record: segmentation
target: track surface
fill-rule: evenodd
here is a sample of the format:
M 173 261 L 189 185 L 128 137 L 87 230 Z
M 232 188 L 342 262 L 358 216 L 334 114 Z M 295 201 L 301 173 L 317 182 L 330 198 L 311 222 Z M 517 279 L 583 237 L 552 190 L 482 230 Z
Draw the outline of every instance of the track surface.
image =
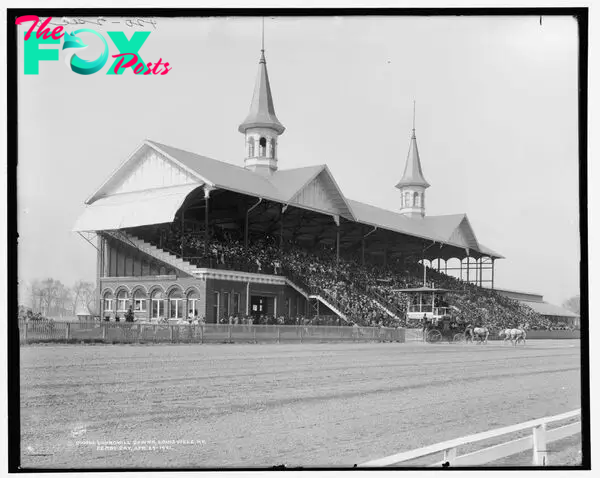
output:
M 146 346 L 30 346 L 21 348 L 21 442 L 22 466 L 26 468 L 198 467 L 307 466 L 348 466 L 438 442 L 567 411 L 580 407 L 580 351 L 578 341 L 530 341 L 524 346 L 407 343 L 399 344 L 168 345 Z M 99 440 L 129 441 L 130 450 L 99 450 L 96 444 Z M 134 450 L 134 441 L 155 440 L 157 450 Z M 195 443 L 164 444 L 161 451 L 159 440 L 187 440 Z

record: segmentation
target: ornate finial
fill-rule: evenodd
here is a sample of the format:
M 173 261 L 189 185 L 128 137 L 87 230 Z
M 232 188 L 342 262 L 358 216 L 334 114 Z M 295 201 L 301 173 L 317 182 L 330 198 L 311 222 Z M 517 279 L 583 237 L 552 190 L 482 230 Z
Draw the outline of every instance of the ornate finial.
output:
M 261 51 L 263 54 L 264 56 L 264 17 L 262 17 L 262 36 Z

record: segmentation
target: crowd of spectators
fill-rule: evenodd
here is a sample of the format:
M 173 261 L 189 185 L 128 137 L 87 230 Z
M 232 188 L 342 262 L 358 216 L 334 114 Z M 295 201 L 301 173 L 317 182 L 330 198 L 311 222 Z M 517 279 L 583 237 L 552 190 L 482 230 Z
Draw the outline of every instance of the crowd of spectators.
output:
M 205 254 L 203 236 L 187 232 L 183 234 L 176 226 L 158 238 L 148 238 L 156 245 L 169 250 L 200 266 L 237 270 L 260 273 L 285 275 L 312 294 L 320 295 L 349 319 L 346 325 L 356 323 L 362 326 L 406 326 L 406 313 L 409 296 L 394 290 L 422 286 L 423 270 L 420 264 L 391 261 L 386 266 L 367 263 L 363 265 L 356 257 L 341 257 L 338 264 L 334 250 L 330 247 L 321 247 L 310 251 L 291 243 L 280 244 L 279 239 L 268 234 L 258 237 L 252 237 L 246 249 L 241 237 L 231 232 L 217 229 L 213 232 Z M 527 324 L 530 328 L 545 329 L 558 327 L 516 300 L 505 297 L 490 289 L 482 288 L 428 268 L 427 278 L 435 287 L 458 291 L 446 293 L 445 299 L 461 323 L 467 323 L 494 328 L 512 328 Z M 303 317 L 292 318 L 264 316 L 260 317 L 236 317 L 237 323 L 288 324 L 296 325 L 308 320 Z M 384 311 L 382 305 L 399 319 L 394 318 Z M 222 318 L 223 323 L 231 323 L 232 318 Z

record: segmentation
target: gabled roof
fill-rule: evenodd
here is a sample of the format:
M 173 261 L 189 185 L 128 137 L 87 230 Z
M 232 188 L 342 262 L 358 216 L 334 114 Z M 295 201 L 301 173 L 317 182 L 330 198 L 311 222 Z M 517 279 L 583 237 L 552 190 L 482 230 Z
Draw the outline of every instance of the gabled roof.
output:
M 351 220 L 356 219 L 349 202 L 340 189 L 329 169 L 326 165 L 322 165 L 310 171 L 314 174 L 290 197 L 289 202 L 300 206 L 307 205 L 312 208 L 321 210 L 328 213 L 336 212 L 336 214 Z M 307 192 L 308 196 L 315 189 L 325 194 L 326 200 L 321 201 L 321 205 L 313 202 L 306 202 L 303 192 Z M 296 170 L 287 170 L 291 173 Z
M 289 199 L 295 196 L 304 186 L 315 178 L 325 167 L 325 165 L 317 165 L 315 166 L 310 166 L 285 170 L 278 170 L 273 173 L 269 179 L 270 182 Z
M 355 214 L 356 220 L 362 223 L 387 229 L 405 234 L 433 240 L 440 243 L 445 242 L 445 239 L 437 234 L 429 228 L 425 222 L 420 219 L 412 219 L 396 212 L 381 208 L 357 201 L 352 200 L 348 200 Z
M 181 190 L 182 201 L 190 191 L 205 184 L 214 187 L 333 215 L 339 215 L 364 224 L 445 244 L 472 249 L 486 255 L 498 258 L 502 256 L 479 244 L 465 214 L 411 218 L 396 212 L 349 199 L 341 191 L 327 166 L 321 165 L 277 171 L 270 177 L 263 176 L 241 167 L 152 141 L 147 139 L 104 183 L 86 203 L 91 204 L 106 196 L 97 207 L 110 205 L 113 201 L 122 202 L 149 192 L 144 190 L 123 194 L 116 194 L 117 198 L 107 193 L 110 185 L 123 179 L 131 171 L 135 161 L 144 155 L 140 154 L 150 148 L 171 164 L 175 165 L 189 176 L 185 184 L 156 188 L 156 194 L 168 193 Z M 323 196 L 321 202 L 310 201 L 309 188 Z
M 281 194 L 266 177 L 256 174 L 244 168 L 169 146 L 152 141 L 146 139 L 146 142 L 153 145 L 168 157 L 182 164 L 206 178 L 207 182 L 216 187 L 225 189 L 244 194 L 255 195 L 277 201 L 285 200 Z
M 277 131 L 278 134 L 282 134 L 285 130 L 285 128 L 276 117 L 264 54 L 264 50 L 261 50 L 261 57 L 259 63 L 259 69 L 249 113 L 245 120 L 239 127 L 239 131 L 244 134 L 248 128 L 260 127 L 271 128 Z
M 425 180 L 422 169 L 416 140 L 415 130 L 413 129 L 407 158 L 403 175 L 396 188 L 413 185 L 420 186 L 427 188 L 431 185 Z
M 427 216 L 422 219 L 428 226 L 440 236 L 448 240 L 459 226 L 466 214 L 455 214 L 453 215 Z

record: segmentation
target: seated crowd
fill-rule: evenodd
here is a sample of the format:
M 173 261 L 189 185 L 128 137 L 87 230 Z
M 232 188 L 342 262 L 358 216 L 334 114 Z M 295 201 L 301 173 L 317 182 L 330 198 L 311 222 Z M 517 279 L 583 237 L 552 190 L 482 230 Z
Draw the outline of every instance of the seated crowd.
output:
M 406 313 L 409 296 L 392 290 L 422 286 L 423 269 L 420 264 L 406 264 L 393 260 L 385 266 L 368 263 L 364 265 L 355 257 L 341 257 L 337 265 L 335 250 L 330 247 L 322 247 L 317 251 L 309 251 L 287 241 L 281 249 L 278 238 L 268 235 L 250 238 L 248 248 L 244 247 L 242 238 L 229 231 L 214 230 L 205 255 L 203 237 L 189 232 L 182 234 L 176 225 L 161 238 L 146 238 L 156 245 L 170 251 L 199 266 L 237 270 L 260 273 L 285 275 L 310 293 L 321 296 L 346 316 L 350 323 L 356 323 L 362 326 L 406 327 Z M 460 322 L 489 327 L 496 329 L 517 327 L 521 324 L 528 324 L 530 328 L 544 329 L 555 328 L 552 323 L 516 300 L 502 296 L 493 290 L 466 283 L 456 278 L 428 269 L 426 278 L 438 287 L 458 291 L 446 294 L 447 305 L 453 307 Z M 256 319 L 252 323 L 277 324 L 299 324 L 304 318 L 265 317 Z M 239 324 L 246 322 L 251 318 L 237 318 Z M 397 320 L 384 311 L 382 306 L 396 316 Z M 223 318 L 224 323 L 230 323 L 228 318 Z

